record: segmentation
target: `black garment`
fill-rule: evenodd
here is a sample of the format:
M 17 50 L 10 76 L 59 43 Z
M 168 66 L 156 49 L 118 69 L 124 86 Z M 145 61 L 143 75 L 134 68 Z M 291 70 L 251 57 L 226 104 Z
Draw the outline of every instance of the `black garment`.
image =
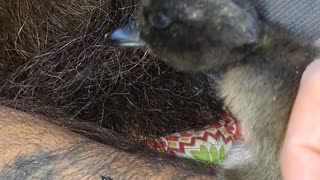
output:
M 309 40 L 315 41 L 320 39 L 320 0 L 249 0 L 254 2 L 260 13 L 265 20 L 277 25 L 293 33 L 299 37 Z

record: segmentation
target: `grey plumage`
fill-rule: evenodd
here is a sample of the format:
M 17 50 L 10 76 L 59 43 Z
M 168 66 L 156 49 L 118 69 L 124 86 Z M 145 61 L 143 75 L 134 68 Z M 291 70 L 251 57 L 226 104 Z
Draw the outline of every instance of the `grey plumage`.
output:
M 136 26 L 128 25 L 127 29 L 138 31 L 139 37 L 150 51 L 166 60 L 169 64 L 187 70 L 198 71 L 214 69 L 222 74 L 217 81 L 218 96 L 223 99 L 224 103 L 241 123 L 242 129 L 249 133 L 250 143 L 239 142 L 230 153 L 224 163 L 218 170 L 217 179 L 236 180 L 276 180 L 281 179 L 279 163 L 279 157 L 290 113 L 298 88 L 302 72 L 317 54 L 317 50 L 307 43 L 297 39 L 288 32 L 282 31 L 263 22 L 254 6 L 243 0 L 195 0 L 145 0 Z M 124 31 L 119 30 L 112 34 L 109 38 L 123 45 L 126 39 L 138 40 L 137 35 L 135 38 L 119 37 Z

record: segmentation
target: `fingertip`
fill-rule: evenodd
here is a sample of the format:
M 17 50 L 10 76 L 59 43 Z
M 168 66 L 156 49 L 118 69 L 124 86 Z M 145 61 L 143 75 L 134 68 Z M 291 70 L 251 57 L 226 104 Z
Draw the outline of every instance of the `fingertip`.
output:
M 320 88 L 320 59 L 316 59 L 307 66 L 303 74 L 302 73 L 301 84 L 300 82 L 301 87 L 308 86 L 313 86 L 311 87 L 315 88 L 314 85 L 318 85 L 315 87 Z
M 284 180 L 303 179 L 307 178 L 312 179 L 320 179 L 320 171 L 318 171 L 313 167 L 320 167 L 320 60 L 315 60 L 307 67 L 302 77 L 299 90 L 293 107 L 284 143 L 281 154 L 281 167 Z

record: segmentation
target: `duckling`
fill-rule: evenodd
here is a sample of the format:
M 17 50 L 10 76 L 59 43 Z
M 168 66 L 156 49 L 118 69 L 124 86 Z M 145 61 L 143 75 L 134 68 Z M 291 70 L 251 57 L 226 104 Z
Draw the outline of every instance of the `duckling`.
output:
M 145 48 L 153 54 L 162 58 L 168 63 L 175 67 L 190 71 L 211 71 L 219 72 L 219 77 L 216 81 L 216 87 L 219 97 L 223 100 L 224 104 L 240 122 L 242 131 L 247 133 L 246 140 L 239 140 L 231 151 L 222 165 L 218 167 L 216 179 L 231 180 L 277 180 L 281 179 L 279 159 L 281 146 L 282 146 L 292 106 L 297 93 L 299 83 L 302 73 L 306 67 L 317 55 L 318 50 L 309 43 L 295 37 L 289 33 L 281 30 L 264 22 L 253 4 L 246 0 L 143 0 L 137 21 L 131 23 L 111 33 L 107 37 L 110 41 L 121 46 Z

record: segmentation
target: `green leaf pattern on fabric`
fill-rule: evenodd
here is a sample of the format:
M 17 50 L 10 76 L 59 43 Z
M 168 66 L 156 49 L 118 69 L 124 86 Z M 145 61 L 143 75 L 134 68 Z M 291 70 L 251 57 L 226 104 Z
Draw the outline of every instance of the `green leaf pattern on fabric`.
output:
M 210 146 L 210 148 L 207 147 L 203 145 L 201 145 L 199 150 L 195 150 L 191 151 L 191 154 L 193 158 L 199 161 L 200 161 L 212 164 L 220 164 L 221 162 L 225 157 L 225 150 L 223 146 L 222 145 L 219 151 L 217 146 Z

